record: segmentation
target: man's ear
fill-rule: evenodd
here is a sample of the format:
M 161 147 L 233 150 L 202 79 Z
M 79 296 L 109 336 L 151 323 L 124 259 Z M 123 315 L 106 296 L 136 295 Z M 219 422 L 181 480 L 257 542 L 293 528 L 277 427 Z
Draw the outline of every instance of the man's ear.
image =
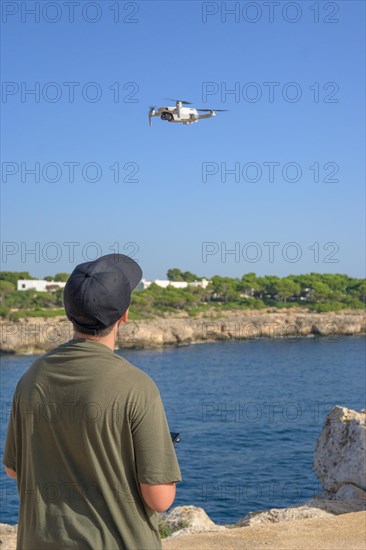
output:
M 121 323 L 127 323 L 128 321 L 128 315 L 129 309 L 127 309 L 125 313 L 123 315 L 119 320 L 118 322 L 118 326 L 120 326 Z

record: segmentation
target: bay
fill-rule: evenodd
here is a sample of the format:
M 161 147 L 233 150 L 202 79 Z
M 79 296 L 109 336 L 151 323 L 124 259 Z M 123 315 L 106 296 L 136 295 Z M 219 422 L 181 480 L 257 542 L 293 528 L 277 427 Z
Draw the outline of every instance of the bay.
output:
M 214 522 L 226 524 L 233 523 L 250 511 L 300 504 L 322 490 L 312 468 L 313 452 L 326 415 L 336 404 L 360 411 L 365 405 L 365 338 L 348 336 L 331 339 L 311 338 L 288 340 L 223 341 L 215 343 L 147 350 L 125 350 L 117 352 L 150 375 L 159 387 L 166 411 L 170 429 L 181 433 L 181 442 L 175 446 L 184 481 L 177 486 L 177 497 L 173 506 L 193 504 L 204 508 Z M 11 400 L 17 382 L 36 356 L 2 355 L 1 360 L 1 415 L 0 450 L 2 454 Z M 15 480 L 9 479 L 1 468 L 0 477 L 1 522 L 13 524 L 18 522 L 18 498 Z

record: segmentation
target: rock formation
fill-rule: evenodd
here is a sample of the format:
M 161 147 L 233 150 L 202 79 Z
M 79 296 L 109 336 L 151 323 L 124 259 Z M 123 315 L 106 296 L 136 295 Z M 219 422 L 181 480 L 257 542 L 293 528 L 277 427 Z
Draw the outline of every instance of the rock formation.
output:
M 265 524 L 271 522 L 287 521 L 295 519 L 323 517 L 332 514 L 341 514 L 366 510 L 366 415 L 366 411 L 357 412 L 337 405 L 327 416 L 317 442 L 314 456 L 313 467 L 325 491 L 302 505 L 283 509 L 274 509 L 249 513 L 238 521 L 238 525 L 245 526 L 261 523 Z
M 277 508 L 249 513 L 237 522 L 238 527 L 275 523 L 312 518 L 324 518 L 336 515 L 366 510 L 365 472 L 366 464 L 366 411 L 357 412 L 340 406 L 335 406 L 326 418 L 315 449 L 313 466 L 325 491 L 301 505 L 282 509 Z M 209 531 L 227 530 L 226 526 L 215 525 L 202 508 L 191 506 L 181 506 L 172 509 L 167 515 L 162 515 L 162 520 L 172 536 Z
M 225 531 L 227 528 L 223 526 L 216 525 L 202 508 L 193 506 L 181 506 L 173 508 L 168 514 L 162 514 L 161 522 L 173 536 L 184 534 L 189 534 L 207 531 Z
M 184 312 L 178 312 L 175 317 L 171 316 L 130 322 L 122 325 L 119 331 L 118 346 L 122 348 L 148 348 L 169 345 L 186 345 L 196 342 L 207 342 L 233 340 L 257 340 L 261 338 L 285 338 L 295 341 L 299 338 L 310 336 L 333 342 L 341 335 L 362 334 L 366 333 L 366 319 L 363 311 L 358 310 L 326 313 L 314 313 L 295 310 L 277 310 L 261 312 L 247 310 L 243 311 L 238 310 L 229 312 L 223 311 L 220 317 L 215 316 L 196 318 L 183 317 Z M 73 335 L 72 325 L 65 316 L 55 318 L 30 318 L 17 321 L 0 321 L 0 350 L 9 353 L 41 353 L 69 340 Z
M 352 485 L 366 491 L 366 465 L 365 461 L 366 453 L 366 410 L 359 413 L 342 407 L 336 406 L 328 415 L 325 421 L 323 429 L 317 441 L 314 457 L 313 467 L 324 489 L 331 492 L 337 492 L 344 484 Z

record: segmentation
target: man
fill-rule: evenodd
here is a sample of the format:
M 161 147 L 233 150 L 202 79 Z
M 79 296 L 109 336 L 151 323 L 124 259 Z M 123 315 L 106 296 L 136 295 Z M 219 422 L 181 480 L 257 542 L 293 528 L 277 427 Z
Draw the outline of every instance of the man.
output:
M 161 549 L 161 543 L 158 531 L 156 512 L 166 511 L 175 499 L 175 483 L 182 480 L 158 388 L 149 376 L 113 352 L 118 327 L 127 321 L 132 291 L 141 279 L 142 273 L 137 263 L 127 256 L 111 254 L 77 266 L 68 280 L 64 290 L 65 310 L 75 329 L 74 338 L 37 359 L 25 373 L 16 386 L 3 459 L 8 475 L 17 479 L 20 502 L 17 550 L 68 550 Z

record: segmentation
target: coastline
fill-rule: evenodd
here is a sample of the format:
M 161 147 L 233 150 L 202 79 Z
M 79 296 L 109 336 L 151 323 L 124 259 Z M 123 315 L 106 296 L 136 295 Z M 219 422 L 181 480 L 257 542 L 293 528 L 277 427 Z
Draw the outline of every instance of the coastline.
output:
M 215 524 L 209 517 L 204 509 L 188 505 L 179 506 L 159 515 L 159 527 L 163 541 L 163 550 L 239 549 L 296 550 L 333 550 L 340 548 L 363 550 L 366 532 L 366 485 L 363 473 L 365 463 L 364 446 L 366 431 L 366 408 L 359 412 L 337 405 L 327 415 L 321 432 L 317 439 L 313 459 L 313 468 L 322 486 L 323 492 L 302 504 L 286 508 L 274 508 L 249 512 L 234 524 L 224 525 Z M 13 550 L 16 546 L 17 525 L 0 524 L 0 547 L 4 550 Z
M 320 550 L 333 550 L 343 548 L 349 550 L 364 550 L 364 543 L 366 532 L 366 512 L 361 511 L 342 515 L 319 518 L 300 519 L 289 522 L 227 529 L 226 532 L 204 532 L 175 537 L 169 537 L 162 540 L 163 550 L 245 550 Z M 5 550 L 16 550 L 17 525 L 0 524 L 0 549 Z
M 364 550 L 364 542 L 366 534 L 366 512 L 361 511 L 337 516 L 333 516 L 318 518 L 296 519 L 288 522 L 254 525 L 246 527 L 235 527 L 222 532 L 201 532 L 163 539 L 163 550 L 246 550 L 337 550 L 343 548 L 349 550 Z
M 153 319 L 130 321 L 119 329 L 117 349 L 147 349 L 168 346 L 178 346 L 219 341 L 272 339 L 279 338 L 295 341 L 301 338 L 312 337 L 333 343 L 339 336 L 366 334 L 366 317 L 363 310 L 344 310 L 340 312 L 315 313 L 296 309 L 276 309 L 263 312 L 235 310 L 221 312 L 219 316 L 213 313 L 204 317 L 190 317 L 182 312 Z M 51 317 L 49 318 L 26 318 L 15 321 L 0 321 L 0 332 L 1 336 L 0 353 L 21 354 L 38 354 L 49 350 L 73 338 L 73 327 L 66 317 Z

